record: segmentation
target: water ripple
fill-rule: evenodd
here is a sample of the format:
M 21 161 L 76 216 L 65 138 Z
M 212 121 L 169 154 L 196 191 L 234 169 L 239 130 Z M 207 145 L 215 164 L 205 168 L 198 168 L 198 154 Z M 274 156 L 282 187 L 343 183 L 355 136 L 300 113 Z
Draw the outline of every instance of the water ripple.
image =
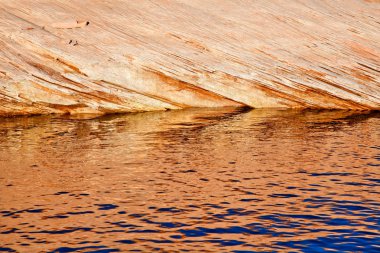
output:
M 0 228 L 1 252 L 210 252 L 380 252 L 380 145 L 380 113 L 368 113 L 359 115 L 354 111 L 247 110 L 232 108 L 113 115 L 92 119 L 82 119 L 56 116 L 6 119 L 0 119 Z

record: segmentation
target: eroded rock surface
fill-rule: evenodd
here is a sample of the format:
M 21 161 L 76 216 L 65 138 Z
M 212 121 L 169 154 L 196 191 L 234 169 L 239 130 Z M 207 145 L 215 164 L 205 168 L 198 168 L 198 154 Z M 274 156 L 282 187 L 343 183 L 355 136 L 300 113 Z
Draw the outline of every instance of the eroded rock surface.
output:
M 175 109 L 190 107 L 246 106 L 261 107 L 380 109 L 380 2 L 361 0 L 318 1 L 304 0 L 282 1 L 176 0 L 102 1 L 98 0 L 62 1 L 0 0 L 0 115 L 59 113 L 99 113 Z

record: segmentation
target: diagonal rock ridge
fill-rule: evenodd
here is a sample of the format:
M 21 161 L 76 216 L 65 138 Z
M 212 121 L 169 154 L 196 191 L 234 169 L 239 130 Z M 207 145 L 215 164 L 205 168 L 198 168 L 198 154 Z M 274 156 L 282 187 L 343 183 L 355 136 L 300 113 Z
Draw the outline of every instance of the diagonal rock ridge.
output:
M 177 0 L 102 1 L 98 0 L 66 1 L 0 0 L 0 115 L 21 115 L 63 113 L 106 113 L 147 111 L 201 107 L 215 107 L 246 106 L 256 108 L 310 108 L 376 110 L 380 108 L 380 1 L 353 0 L 321 1 L 303 0 L 281 1 Z

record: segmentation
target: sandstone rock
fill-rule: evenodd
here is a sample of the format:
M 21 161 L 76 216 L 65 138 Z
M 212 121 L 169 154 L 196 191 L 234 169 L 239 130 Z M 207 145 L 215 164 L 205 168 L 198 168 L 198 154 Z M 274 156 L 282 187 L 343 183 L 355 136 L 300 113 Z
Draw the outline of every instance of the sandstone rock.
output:
M 101 113 L 177 109 L 189 107 L 218 107 L 231 106 L 309 108 L 380 109 L 380 1 L 353 0 L 321 1 L 303 0 L 284 1 L 280 0 L 268 1 L 191 0 L 117 1 L 84 0 L 80 1 L 0 0 L 0 115 L 61 113 Z
M 51 27 L 55 28 L 68 29 L 79 28 L 83 27 L 90 24 L 89 23 L 88 21 L 87 21 L 69 20 L 61 22 L 58 22 L 51 24 Z

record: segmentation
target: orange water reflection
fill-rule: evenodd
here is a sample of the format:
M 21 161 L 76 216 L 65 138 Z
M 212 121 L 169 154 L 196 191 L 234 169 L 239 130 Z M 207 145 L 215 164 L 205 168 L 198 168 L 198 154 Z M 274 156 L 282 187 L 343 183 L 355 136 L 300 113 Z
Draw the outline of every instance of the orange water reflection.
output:
M 347 249 L 373 250 L 379 244 L 380 168 L 380 113 L 358 114 L 352 111 L 251 110 L 225 108 L 221 109 L 201 109 L 108 116 L 93 119 L 61 117 L 39 117 L 8 119 L 0 119 L 0 240 L 2 249 L 23 252 L 123 252 L 131 250 L 173 252 L 188 250 L 192 252 L 295 251 L 301 251 L 310 248 L 335 249 L 341 245 Z

